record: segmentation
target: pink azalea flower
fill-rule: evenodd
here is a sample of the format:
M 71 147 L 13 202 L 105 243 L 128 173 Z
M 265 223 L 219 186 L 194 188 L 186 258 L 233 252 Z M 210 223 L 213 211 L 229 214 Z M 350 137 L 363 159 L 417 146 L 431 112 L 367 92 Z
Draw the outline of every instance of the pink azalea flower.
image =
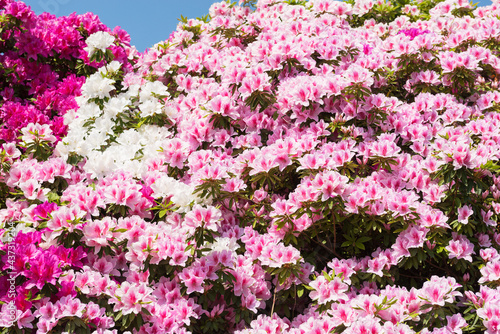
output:
M 179 275 L 180 280 L 182 281 L 187 288 L 187 294 L 195 292 L 204 293 L 204 282 L 207 272 L 203 268 L 199 267 L 193 269 L 189 268 L 185 268 Z
M 270 245 L 264 249 L 259 257 L 262 265 L 277 268 L 281 267 L 286 264 L 294 264 L 301 259 L 300 252 L 292 246 L 285 246 L 281 244 L 274 245 Z
M 62 318 L 65 317 L 77 317 L 81 318 L 83 314 L 86 304 L 83 303 L 78 299 L 71 296 L 65 296 L 56 302 L 55 306 L 59 309 L 58 316 Z
M 118 311 L 119 310 L 125 315 L 132 313 L 137 314 L 141 311 L 142 307 L 153 301 L 153 297 L 151 295 L 153 290 L 144 283 L 136 284 L 132 284 L 128 282 L 124 282 L 115 291 L 112 297 L 109 302 L 115 304 L 114 311 Z
M 237 178 L 233 178 L 226 182 L 223 187 L 223 190 L 229 192 L 238 192 L 238 191 L 246 189 L 247 187 L 243 180 Z
M 310 298 L 317 301 L 320 304 L 325 304 L 331 301 L 338 301 L 347 299 L 347 295 L 344 293 L 348 291 L 348 285 L 343 282 L 339 277 L 334 277 L 332 281 L 327 281 L 325 277 L 321 275 L 315 280 L 308 285 L 315 290 L 310 292 Z
M 26 276 L 30 279 L 29 280 L 26 286 L 28 289 L 34 286 L 41 290 L 45 284 L 48 283 L 55 285 L 58 277 L 62 274 L 62 270 L 60 267 L 60 261 L 58 257 L 54 255 L 45 252 L 40 254 L 35 258 L 30 261 L 30 270 L 26 272 Z
M 56 322 L 58 317 L 57 315 L 59 312 L 59 308 L 50 302 L 47 302 L 46 304 L 39 308 L 35 314 L 37 316 L 41 316 L 41 318 L 46 320 L 50 322 Z
M 368 268 L 366 272 L 371 273 L 372 273 L 378 276 L 383 277 L 383 270 L 388 268 L 388 262 L 387 258 L 383 257 L 377 257 L 368 261 Z
M 113 239 L 112 231 L 117 225 L 116 221 L 110 217 L 105 217 L 104 219 L 100 220 L 89 221 L 83 228 L 83 233 L 84 235 L 82 239 L 87 245 L 91 247 L 95 247 L 95 251 L 99 252 L 101 248 L 109 245 L 109 241 Z
M 18 310 L 16 312 L 16 324 L 19 329 L 28 328 L 34 328 L 33 324 L 32 323 L 35 318 L 32 313 L 29 309 L 24 311 Z
M 36 217 L 35 219 L 37 220 L 41 220 L 42 219 L 47 218 L 48 214 L 49 214 L 57 208 L 57 204 L 55 203 L 50 203 L 46 201 L 46 202 L 43 203 L 39 205 L 34 209 L 34 213 Z
M 479 280 L 478 282 L 481 283 L 496 281 L 500 279 L 500 261 L 498 258 L 493 261 L 488 261 L 484 267 L 480 269 L 482 276 Z
M 40 142 L 45 141 L 52 143 L 56 141 L 56 137 L 52 135 L 52 131 L 48 124 L 30 123 L 20 131 L 23 133 L 22 140 L 24 143 L 29 144 L 36 142 Z
M 364 317 L 355 322 L 348 328 L 344 331 L 346 334 L 363 333 L 371 333 L 375 334 L 382 333 L 383 329 L 378 319 L 374 317 Z
M 452 316 L 448 316 L 446 317 L 447 321 L 447 325 L 446 328 L 452 333 L 462 334 L 462 329 L 468 325 L 466 321 L 462 316 L 461 314 L 455 314 Z
M 468 222 L 468 218 L 474 213 L 471 206 L 467 205 L 461 206 L 463 207 L 458 208 L 458 221 L 463 224 L 467 224 Z
M 203 228 L 215 231 L 217 231 L 218 226 L 220 223 L 222 216 L 221 211 L 211 206 L 205 208 L 200 205 L 195 205 L 191 211 L 187 213 L 185 217 L 184 224 L 194 229 L 198 228 L 203 226 Z
M 461 286 L 456 283 L 455 279 L 435 276 L 432 276 L 430 281 L 425 282 L 419 292 L 418 296 L 426 302 L 430 304 L 440 306 L 444 306 L 446 302 L 450 303 L 454 302 L 456 296 L 461 296 L 462 294 L 455 290 Z
M 474 251 L 474 246 L 466 237 L 462 235 L 458 235 L 454 234 L 454 238 L 450 241 L 448 245 L 445 249 L 449 252 L 449 257 L 451 258 L 464 259 L 472 263 L 472 259 L 471 255 L 476 253 Z

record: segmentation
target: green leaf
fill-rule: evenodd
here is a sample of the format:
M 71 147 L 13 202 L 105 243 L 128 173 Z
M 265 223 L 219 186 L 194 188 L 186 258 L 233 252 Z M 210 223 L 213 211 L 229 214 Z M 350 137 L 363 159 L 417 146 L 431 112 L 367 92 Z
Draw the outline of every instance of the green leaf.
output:
M 303 296 L 304 292 L 305 291 L 303 287 L 299 287 L 298 289 L 297 287 L 297 296 L 300 298 Z
M 148 316 L 152 316 L 152 315 L 149 311 L 149 310 L 143 307 L 141 309 L 141 313 L 142 313 Z
M 356 244 L 356 247 L 362 250 L 365 250 L 365 247 L 363 243 L 356 241 L 355 246 Z
M 141 315 L 139 313 L 139 316 L 138 314 L 136 318 L 135 316 L 136 322 L 136 328 L 140 328 L 143 324 L 143 319 Z
M 351 241 L 344 241 L 341 245 L 341 247 L 347 247 L 353 244 L 352 243 Z
M 123 315 L 121 310 L 115 317 L 114 319 L 116 323 L 119 319 L 121 319 Z
M 371 240 L 373 238 L 366 236 L 360 238 L 356 241 L 358 241 L 362 243 L 364 243 Z
M 74 317 L 76 318 L 73 318 L 73 320 L 74 324 L 78 327 L 82 327 L 86 328 L 88 327 L 84 322 L 82 319 L 78 318 Z

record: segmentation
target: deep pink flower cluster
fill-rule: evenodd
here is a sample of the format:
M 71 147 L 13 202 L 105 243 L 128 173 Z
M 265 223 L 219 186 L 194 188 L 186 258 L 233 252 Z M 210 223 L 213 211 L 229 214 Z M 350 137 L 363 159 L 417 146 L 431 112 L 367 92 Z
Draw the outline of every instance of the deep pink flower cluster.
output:
M 416 37 L 423 34 L 430 33 L 430 31 L 428 30 L 422 30 L 418 28 L 409 28 L 411 29 L 402 30 L 397 33 L 399 34 L 403 34 L 410 37 L 411 41 L 412 40 Z
M 37 247 L 41 240 L 42 233 L 37 231 L 25 233 L 19 232 L 14 240 L 16 257 L 12 272 L 15 272 L 16 276 L 23 279 L 25 283 L 16 287 L 16 296 L 14 300 L 17 312 L 17 324 L 19 328 L 27 327 L 32 328 L 31 322 L 34 318 L 32 311 L 33 303 L 37 303 L 37 308 L 45 305 L 39 301 L 33 301 L 33 298 L 27 297 L 37 295 L 48 284 L 55 285 L 65 270 L 72 269 L 81 269 L 83 265 L 82 261 L 86 256 L 84 251 L 81 247 L 75 248 L 68 248 L 53 245 L 44 249 Z M 8 280 L 9 276 L 2 276 L 2 289 L 1 293 L 2 297 L 2 321 L 9 319 L 8 303 L 12 300 L 8 297 L 8 292 L 10 285 Z M 73 288 L 74 283 L 70 281 L 66 284 L 62 285 L 60 290 L 51 298 L 55 300 L 69 295 L 76 294 Z M 2 258 L 2 271 L 7 271 L 8 267 L 7 253 Z M 6 250 L 6 246 L 4 243 L 1 250 Z
M 97 16 L 91 13 L 80 15 L 73 14 L 65 17 L 57 17 L 48 13 L 44 13 L 38 16 L 23 1 L 7 0 L 0 4 L 1 25 L 0 46 L 2 51 L 0 55 L 0 83 L 0 141 L 9 142 L 17 140 L 19 130 L 30 123 L 48 124 L 58 139 L 66 133 L 66 127 L 63 121 L 63 117 L 66 111 L 79 108 L 74 98 L 80 94 L 80 88 L 85 80 L 83 76 L 93 72 L 99 64 L 89 61 L 88 53 L 84 50 L 86 37 L 98 31 L 110 32 L 109 28 L 100 22 Z M 118 27 L 112 32 L 117 38 L 117 43 L 111 47 L 114 58 L 128 66 L 128 58 L 131 54 L 129 35 Z
M 15 276 L 15 319 L 9 323 L 9 290 L 1 291 L 3 326 L 39 333 L 90 331 L 98 333 L 334 333 L 500 333 L 500 163 L 500 110 L 498 37 L 500 5 L 475 9 L 463 0 L 419 1 L 404 6 L 361 0 L 349 3 L 326 0 L 297 1 L 258 0 L 254 9 L 223 2 L 211 6 L 208 19 L 185 20 L 172 35 L 137 58 L 132 71 L 125 62 L 106 60 L 97 71 L 87 73 L 74 109 L 63 116 L 69 130 L 53 150 L 46 151 L 55 140 L 54 132 L 43 121 L 33 120 L 19 131 L 22 142 L 1 144 L 1 185 L 7 199 L 0 211 L 2 268 L 8 273 L 0 278 L 8 286 L 11 273 Z M 113 36 L 100 29 L 84 40 L 90 57 L 104 57 L 116 47 Z

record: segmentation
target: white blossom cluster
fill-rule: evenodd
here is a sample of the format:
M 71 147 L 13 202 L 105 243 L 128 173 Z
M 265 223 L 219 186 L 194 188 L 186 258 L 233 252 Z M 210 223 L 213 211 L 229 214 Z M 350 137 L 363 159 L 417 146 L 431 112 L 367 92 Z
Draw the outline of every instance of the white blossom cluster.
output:
M 90 58 L 94 54 L 96 50 L 105 51 L 115 41 L 115 37 L 106 32 L 102 31 L 99 31 L 89 36 L 86 40 L 87 47 L 83 49 L 88 52 Z
M 165 106 L 162 102 L 168 95 L 166 86 L 160 82 L 147 82 L 141 86 L 136 84 L 131 85 L 121 92 L 117 93 L 115 86 L 120 68 L 120 64 L 116 62 L 111 62 L 89 77 L 82 87 L 82 95 L 76 98 L 79 107 L 78 112 L 68 112 L 65 116 L 65 122 L 68 126 L 68 134 L 57 146 L 55 152 L 66 160 L 70 155 L 77 155 L 84 158 L 83 169 L 93 178 L 106 176 L 117 170 L 126 171 L 139 178 L 148 171 L 147 164 L 160 156 L 162 149 L 173 136 L 167 127 L 162 127 L 152 124 L 142 124 L 136 128 L 128 128 L 120 125 L 120 120 L 131 115 L 143 118 L 155 115 L 173 115 L 173 110 Z M 153 187 L 155 198 L 168 197 L 178 206 L 181 211 L 194 201 L 199 202 L 198 196 L 193 195 L 194 188 L 165 175 L 157 179 Z

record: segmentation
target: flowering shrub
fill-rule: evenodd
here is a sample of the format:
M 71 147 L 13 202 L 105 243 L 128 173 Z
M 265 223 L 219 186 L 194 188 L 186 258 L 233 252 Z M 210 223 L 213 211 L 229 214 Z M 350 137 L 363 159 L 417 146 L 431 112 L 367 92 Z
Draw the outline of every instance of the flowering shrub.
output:
M 74 98 L 81 94 L 80 89 L 87 75 L 96 72 L 98 68 L 106 63 L 105 58 L 109 60 L 114 59 L 122 64 L 125 70 L 132 69 L 128 59 L 133 57 L 135 51 L 129 47 L 130 35 L 117 27 L 110 36 L 111 31 L 93 14 L 78 15 L 74 14 L 67 17 L 57 17 L 47 13 L 37 16 L 22 2 L 2 0 L 0 4 L 0 81 L 0 143 L 8 144 L 19 141 L 21 135 L 35 135 L 33 125 L 43 126 L 44 131 L 52 131 L 53 139 L 44 141 L 47 145 L 38 149 L 46 157 L 50 156 L 53 147 L 67 131 L 63 117 L 66 112 L 79 108 Z M 112 40 L 107 55 L 91 55 L 87 52 L 92 45 L 87 45 L 85 40 L 90 35 L 97 36 L 106 33 Z M 6 189 L 0 195 L 0 203 L 5 203 Z M 1 154 L 5 156 L 5 147 Z M 33 144 L 29 139 L 26 143 Z M 23 133 L 19 132 L 24 128 Z
M 67 132 L 62 117 L 67 111 L 79 107 L 73 98 L 80 93 L 80 87 L 84 80 L 84 76 L 94 72 L 102 63 L 96 62 L 87 54 L 85 38 L 97 32 L 102 33 L 111 32 L 96 16 L 90 13 L 83 15 L 73 14 L 67 17 L 56 17 L 46 12 L 37 17 L 25 3 L 9 0 L 1 0 L 0 5 L 0 45 L 2 52 L 0 56 L 1 94 L 0 117 L 2 124 L 0 131 L 0 140 L 7 142 L 15 141 L 19 130 L 30 123 L 48 124 L 58 138 Z M 126 31 L 116 28 L 113 32 L 117 39 L 109 51 L 115 59 L 129 67 L 128 57 L 133 55 L 129 46 L 130 38 Z
M 2 180 L 10 195 L 0 216 L 3 225 L 2 262 L 1 318 L 6 332 L 70 333 L 229 333 L 500 333 L 499 145 L 500 129 L 498 79 L 500 64 L 498 54 L 499 4 L 476 9 L 464 0 L 422 1 L 411 3 L 259 0 L 254 8 L 223 2 L 211 6 L 208 18 L 182 21 L 170 38 L 140 55 L 130 71 L 125 63 L 109 59 L 112 39 L 100 32 L 87 37 L 85 50 L 96 60 L 108 59 L 96 72 L 89 73 L 76 100 L 78 107 L 63 116 L 69 132 L 50 150 L 56 139 L 49 126 L 31 123 L 20 132 L 22 142 L 2 145 Z

